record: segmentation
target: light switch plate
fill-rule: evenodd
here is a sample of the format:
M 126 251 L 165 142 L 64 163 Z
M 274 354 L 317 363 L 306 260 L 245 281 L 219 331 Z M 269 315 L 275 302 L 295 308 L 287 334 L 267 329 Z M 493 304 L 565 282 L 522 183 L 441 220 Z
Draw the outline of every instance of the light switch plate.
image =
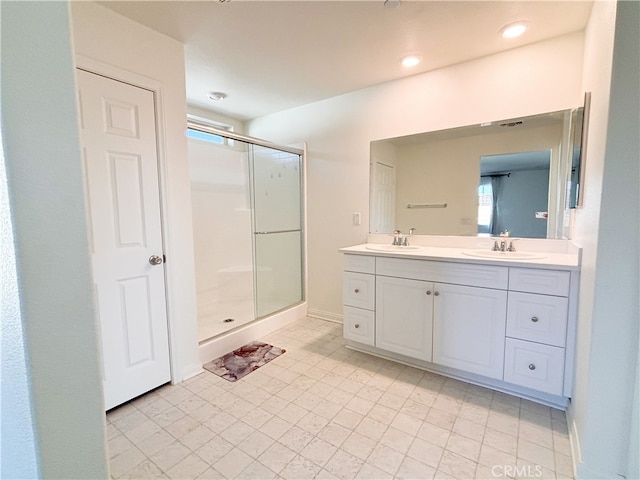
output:
M 357 212 L 356 212 L 354 213 L 353 214 L 353 225 L 357 226 L 361 225 L 361 213 Z

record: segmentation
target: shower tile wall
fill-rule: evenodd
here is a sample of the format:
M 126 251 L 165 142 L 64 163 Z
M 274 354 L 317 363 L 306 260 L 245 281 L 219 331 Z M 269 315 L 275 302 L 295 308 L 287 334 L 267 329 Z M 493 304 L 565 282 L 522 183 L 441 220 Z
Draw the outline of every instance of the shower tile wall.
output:
M 255 318 L 253 284 L 251 219 L 248 178 L 247 154 L 242 151 L 234 150 L 199 140 L 189 139 L 189 159 L 192 194 L 192 208 L 194 231 L 194 250 L 195 254 L 199 341 L 203 341 L 229 329 L 251 321 Z M 233 323 L 223 323 L 228 318 L 234 319 Z

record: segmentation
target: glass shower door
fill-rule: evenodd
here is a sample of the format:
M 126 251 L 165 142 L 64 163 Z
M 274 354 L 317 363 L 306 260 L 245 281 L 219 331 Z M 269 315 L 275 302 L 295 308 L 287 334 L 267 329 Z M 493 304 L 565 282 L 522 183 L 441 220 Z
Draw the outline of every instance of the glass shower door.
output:
M 303 301 L 302 234 L 301 155 L 258 145 L 251 145 L 250 162 L 252 185 L 252 197 L 255 273 L 256 318 L 260 318 Z

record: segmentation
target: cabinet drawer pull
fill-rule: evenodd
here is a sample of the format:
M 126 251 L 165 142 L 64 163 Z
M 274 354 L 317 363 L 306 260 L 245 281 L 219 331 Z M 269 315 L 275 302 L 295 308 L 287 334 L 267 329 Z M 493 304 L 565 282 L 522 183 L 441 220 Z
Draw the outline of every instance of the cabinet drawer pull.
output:
M 537 316 L 533 316 L 531 319 L 532 322 L 535 323 L 539 321 L 538 317 Z
M 435 291 L 434 294 L 434 296 L 438 296 L 441 294 L 437 291 Z
M 357 330 L 360 326 L 361 325 L 356 323 L 355 326 L 355 327 Z
M 359 293 L 359 289 L 356 288 L 354 291 L 356 292 L 354 293 Z
M 432 291 L 431 293 L 431 290 L 427 290 L 426 293 L 426 295 L 431 295 Z
M 535 364 L 529 364 L 528 368 L 533 371 L 533 370 L 537 369 L 536 368 Z

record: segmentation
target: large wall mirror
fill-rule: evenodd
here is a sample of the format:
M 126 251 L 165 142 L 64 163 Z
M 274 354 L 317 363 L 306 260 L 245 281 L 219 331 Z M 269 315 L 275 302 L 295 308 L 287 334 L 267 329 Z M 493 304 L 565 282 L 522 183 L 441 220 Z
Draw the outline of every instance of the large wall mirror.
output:
M 508 229 L 512 236 L 530 238 L 564 238 L 567 232 L 568 208 L 575 208 L 580 199 L 582 147 L 585 134 L 584 126 L 585 106 L 574 109 L 414 135 L 371 141 L 370 208 L 370 233 L 390 233 L 397 228 L 405 232 L 414 227 L 417 234 L 436 235 L 496 235 Z M 588 110 L 588 95 L 584 104 Z

